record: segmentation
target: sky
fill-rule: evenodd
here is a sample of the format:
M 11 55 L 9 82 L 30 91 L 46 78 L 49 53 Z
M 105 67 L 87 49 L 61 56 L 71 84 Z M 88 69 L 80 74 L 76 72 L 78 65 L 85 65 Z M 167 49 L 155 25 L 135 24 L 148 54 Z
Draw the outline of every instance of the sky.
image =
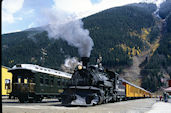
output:
M 53 10 L 63 13 L 64 11 L 66 15 L 63 17 L 71 17 L 77 19 L 75 18 L 80 18 L 88 16 L 96 13 L 103 10 L 114 7 L 134 3 L 144 2 L 155 3 L 158 5 L 165 0 L 3 0 L 2 5 L 2 34 L 8 33 L 21 31 L 27 29 L 34 27 L 38 27 L 47 24 L 46 22 L 43 22 L 44 18 L 48 18 L 43 14 L 47 11 L 49 11 Z

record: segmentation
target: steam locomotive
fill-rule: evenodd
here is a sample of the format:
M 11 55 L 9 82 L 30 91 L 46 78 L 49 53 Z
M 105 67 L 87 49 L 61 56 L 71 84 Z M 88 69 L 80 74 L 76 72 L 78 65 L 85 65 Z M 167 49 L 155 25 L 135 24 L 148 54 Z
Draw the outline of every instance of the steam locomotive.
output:
M 64 91 L 62 94 L 62 104 L 65 105 L 89 105 L 93 105 L 105 103 L 122 100 L 126 99 L 125 92 L 125 87 L 122 83 L 122 81 L 119 77 L 117 73 L 107 70 L 105 70 L 102 66 L 100 62 L 100 59 L 98 65 L 88 65 L 89 58 L 85 57 L 82 57 L 83 66 L 79 65 L 72 76 L 68 84 L 68 87 L 64 89 Z
M 66 106 L 74 105 L 89 106 L 95 105 L 112 102 L 130 99 L 131 98 L 138 98 L 151 97 L 151 93 L 140 87 L 130 83 L 122 78 L 119 77 L 119 74 L 116 73 L 103 68 L 100 62 L 101 62 L 102 58 L 99 58 L 98 61 L 97 65 L 88 65 L 89 60 L 90 59 L 86 57 L 82 57 L 83 66 L 79 65 L 75 70 L 74 74 L 73 74 L 71 79 L 69 80 L 66 88 L 64 88 L 64 92 L 62 94 L 62 104 Z

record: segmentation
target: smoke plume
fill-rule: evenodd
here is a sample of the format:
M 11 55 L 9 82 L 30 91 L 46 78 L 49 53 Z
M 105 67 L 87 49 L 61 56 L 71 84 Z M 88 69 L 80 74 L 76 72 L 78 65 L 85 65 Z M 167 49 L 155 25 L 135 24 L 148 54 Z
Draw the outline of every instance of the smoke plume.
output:
M 63 63 L 61 66 L 63 70 L 63 71 L 71 73 L 74 73 L 74 71 L 76 67 L 76 66 L 81 65 L 83 64 L 77 60 L 79 59 L 75 57 L 71 57 L 73 58 L 69 58 L 65 59 L 64 65 Z
M 79 55 L 82 57 L 89 57 L 93 46 L 94 45 L 93 41 L 89 35 L 89 31 L 88 30 L 83 28 L 83 24 L 82 20 L 76 19 L 75 18 L 75 17 L 69 15 L 62 11 L 47 11 L 43 12 L 45 13 L 48 24 L 48 25 L 49 26 L 44 29 L 48 32 L 48 36 L 51 38 L 57 39 L 61 38 L 62 40 L 67 41 L 68 44 L 72 46 L 74 46 L 78 48 Z

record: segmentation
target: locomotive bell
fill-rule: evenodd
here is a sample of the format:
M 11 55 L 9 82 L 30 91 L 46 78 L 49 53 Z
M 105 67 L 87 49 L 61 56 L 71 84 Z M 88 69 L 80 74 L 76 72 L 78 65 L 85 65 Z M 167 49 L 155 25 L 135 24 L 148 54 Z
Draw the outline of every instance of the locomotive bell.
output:
M 81 59 L 83 66 L 83 67 L 87 67 L 89 61 L 89 57 L 82 57 Z

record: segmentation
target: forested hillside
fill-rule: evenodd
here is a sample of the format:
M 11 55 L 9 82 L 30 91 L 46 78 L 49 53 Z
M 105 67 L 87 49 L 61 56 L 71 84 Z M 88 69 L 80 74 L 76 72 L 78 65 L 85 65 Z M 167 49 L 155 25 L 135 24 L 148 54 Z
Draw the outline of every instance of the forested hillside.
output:
M 99 55 L 100 53 L 103 58 L 103 64 L 108 67 L 111 67 L 119 65 L 131 65 L 132 61 L 131 56 L 136 54 L 148 47 L 144 40 L 146 40 L 146 34 L 149 34 L 154 24 L 153 18 L 151 14 L 155 9 L 155 5 L 151 5 L 152 7 L 150 11 L 146 8 L 149 5 L 145 4 L 146 7 L 132 6 L 128 6 L 113 8 L 85 18 L 83 20 L 85 28 L 90 31 L 90 35 L 95 43 L 91 56 L 93 62 Z M 70 56 L 77 56 L 78 58 L 78 53 L 74 47 L 69 47 L 64 41 L 60 40 L 56 40 L 48 39 L 46 32 L 35 31 L 31 31 L 27 30 L 27 31 L 2 35 L 2 64 L 10 67 L 17 63 L 34 63 L 39 64 L 44 66 L 48 66 L 53 68 L 58 67 L 63 63 L 65 56 L 69 55 Z M 43 64 L 41 60 L 42 54 L 42 49 L 46 49 L 44 50 L 47 51 L 47 55 L 45 59 Z
M 171 32 L 170 28 L 170 17 L 167 18 L 167 30 L 162 37 L 164 37 L 160 41 L 161 44 L 157 45 L 155 44 L 161 34 L 158 24 L 160 20 L 156 20 L 152 14 L 156 9 L 156 5 L 152 4 L 147 4 L 143 3 L 141 4 L 133 4 L 121 7 L 112 8 L 90 16 L 82 19 L 84 24 L 84 28 L 89 30 L 90 36 L 93 40 L 94 46 L 90 56 L 91 58 L 90 63 L 95 63 L 98 56 L 101 55 L 103 59 L 103 66 L 115 70 L 119 73 L 121 73 L 123 69 L 133 65 L 133 57 L 136 56 L 138 57 L 146 51 L 148 51 L 154 44 L 155 48 L 149 59 L 146 59 L 141 65 L 142 70 L 141 73 L 143 76 L 145 81 L 142 84 L 143 87 L 148 89 L 152 91 L 157 91 L 152 87 L 161 82 L 157 77 L 156 83 L 151 85 L 150 81 L 155 77 L 153 76 L 158 76 L 160 71 L 156 71 L 156 74 L 151 71 L 142 71 L 151 68 L 156 68 L 160 70 L 162 65 L 163 68 L 170 66 L 171 59 L 170 61 L 171 56 L 170 51 L 170 36 Z M 19 32 L 2 35 L 2 65 L 6 66 L 11 67 L 16 64 L 21 63 L 31 63 L 36 64 L 47 67 L 56 69 L 60 69 L 62 63 L 63 64 L 65 59 L 69 57 L 79 57 L 77 50 L 77 48 L 69 46 L 65 41 L 61 40 L 49 39 L 47 32 L 42 30 L 41 27 Z M 157 57 L 163 58 L 164 56 L 164 61 L 159 60 L 160 63 L 156 62 Z M 151 77 L 150 80 L 147 75 Z
M 166 20 L 162 23 L 164 24 L 161 38 L 159 47 L 157 48 L 153 55 L 150 59 L 146 59 L 146 61 L 144 61 L 145 65 L 142 71 L 141 70 L 141 75 L 143 75 L 143 79 L 142 86 L 147 89 L 150 90 L 155 91 L 160 89 L 159 85 L 160 86 L 165 86 L 165 83 L 166 85 L 168 79 L 171 78 L 171 9 L 168 13 L 168 10 L 164 19 Z M 155 81 L 153 82 L 148 82 L 150 81 Z M 163 12 L 164 14 L 164 11 Z
M 130 6 L 127 6 L 109 9 L 100 13 L 96 14 L 84 19 L 83 20 L 85 24 L 85 28 L 89 28 L 90 34 L 94 41 L 95 45 L 92 54 L 93 52 L 92 56 L 95 57 L 101 54 L 103 58 L 103 65 L 108 66 L 106 67 L 123 66 L 128 66 L 132 65 L 132 56 L 139 54 L 142 51 L 147 48 L 148 48 L 148 44 L 145 42 L 151 39 L 150 38 L 146 36 L 152 31 L 154 25 L 154 21 L 152 16 L 151 13 L 155 10 L 155 6 L 151 5 L 151 10 L 145 7 L 141 7 L 134 5 Z

